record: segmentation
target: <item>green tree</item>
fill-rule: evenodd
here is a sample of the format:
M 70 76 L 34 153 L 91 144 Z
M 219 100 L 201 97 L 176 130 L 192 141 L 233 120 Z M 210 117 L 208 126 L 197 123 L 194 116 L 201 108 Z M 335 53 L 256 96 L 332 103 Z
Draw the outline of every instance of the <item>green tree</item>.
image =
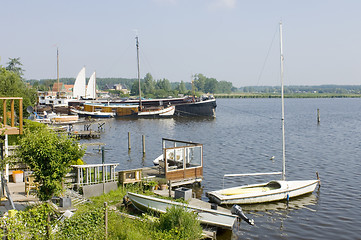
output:
M 204 86 L 204 90 L 202 90 L 206 93 L 217 93 L 218 91 L 218 81 L 214 78 L 206 78 L 205 84 Z
M 204 91 L 205 84 L 206 80 L 206 77 L 202 74 L 196 74 L 194 80 L 194 85 L 196 88 L 196 90 L 200 91 Z
M 180 92 L 178 93 L 184 94 L 188 91 L 187 90 L 184 82 L 182 80 L 181 83 L 178 85 L 177 90 Z
M 131 94 L 133 95 L 137 95 L 138 97 L 139 93 L 139 85 L 138 81 L 134 81 L 131 88 Z M 142 89 L 144 89 L 144 83 L 145 82 L 141 81 L 141 89 L 141 90 L 143 94 L 144 92 Z
M 36 102 L 37 96 L 36 91 L 35 89 L 28 86 L 24 82 L 17 73 L 10 71 L 0 67 L 0 96 L 5 97 L 22 97 L 23 99 L 23 112 L 25 117 L 29 115 L 26 111 L 27 106 L 33 106 Z M 17 104 L 15 107 L 17 112 L 19 107 Z M 2 108 L 0 108 L 0 112 L 2 112 Z
M 22 64 L 23 65 L 20 61 L 20 57 L 16 58 L 9 58 L 10 61 L 7 63 L 8 65 L 6 68 L 6 70 L 10 71 L 15 73 L 21 77 L 22 76 L 24 71 L 26 71 L 21 68 Z
M 149 73 L 147 73 L 144 79 L 144 88 L 140 90 L 145 93 L 143 94 L 154 94 L 155 86 L 155 82 L 151 74 Z
M 28 121 L 26 121 L 26 127 L 24 130 L 24 134 L 19 142 L 20 147 L 17 150 L 17 156 L 25 162 L 31 169 L 34 173 L 36 181 L 38 181 L 40 185 L 36 195 L 43 201 L 49 200 L 53 196 L 62 192 L 63 188 L 62 187 L 63 179 L 70 169 L 70 165 L 74 163 L 79 159 L 82 158 L 85 152 L 84 149 L 80 148 L 77 141 L 65 135 L 58 135 L 47 127 L 41 124 Z
M 159 80 L 157 80 L 156 85 L 156 89 L 162 89 L 167 92 L 170 92 L 172 89 L 171 85 L 169 80 L 164 78 L 165 79 Z
M 218 84 L 218 89 L 220 93 L 230 93 L 232 92 L 232 88 L 233 86 L 231 82 L 223 81 L 219 81 Z

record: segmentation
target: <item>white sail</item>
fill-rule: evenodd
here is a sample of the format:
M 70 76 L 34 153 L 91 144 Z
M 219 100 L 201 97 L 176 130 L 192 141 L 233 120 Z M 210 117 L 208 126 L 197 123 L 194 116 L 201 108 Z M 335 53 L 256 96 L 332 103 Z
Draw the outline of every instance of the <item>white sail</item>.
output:
M 97 98 L 96 97 L 96 73 L 94 72 L 91 76 L 88 83 L 86 93 L 86 98 L 93 99 Z
M 85 72 L 85 68 L 84 66 L 78 74 L 74 85 L 73 92 L 73 97 L 78 99 L 81 97 L 85 97 L 86 93 L 86 85 Z

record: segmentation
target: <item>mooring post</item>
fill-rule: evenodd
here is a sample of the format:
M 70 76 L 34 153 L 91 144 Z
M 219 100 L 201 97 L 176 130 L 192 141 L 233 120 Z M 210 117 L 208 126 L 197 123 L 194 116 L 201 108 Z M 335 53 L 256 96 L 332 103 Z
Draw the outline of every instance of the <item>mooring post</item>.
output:
M 105 240 L 107 240 L 108 232 L 108 215 L 107 206 L 107 202 L 104 202 L 105 213 L 104 217 L 105 225 Z
M 171 195 L 171 188 L 172 190 L 171 182 L 172 181 L 168 180 L 168 187 L 169 193 L 169 197 L 173 197 Z
M 106 174 L 105 171 L 105 167 L 104 165 L 105 161 L 104 146 L 101 147 L 102 155 L 102 170 L 103 186 L 103 195 L 105 192 L 105 179 L 106 181 L 105 174 Z
M 320 121 L 320 112 L 318 108 L 317 110 L 317 122 L 319 125 Z
M 131 145 L 130 136 L 130 132 L 128 132 L 128 148 L 129 152 L 131 149 Z
M 143 151 L 143 155 L 145 155 L 145 135 L 142 135 L 142 141 Z

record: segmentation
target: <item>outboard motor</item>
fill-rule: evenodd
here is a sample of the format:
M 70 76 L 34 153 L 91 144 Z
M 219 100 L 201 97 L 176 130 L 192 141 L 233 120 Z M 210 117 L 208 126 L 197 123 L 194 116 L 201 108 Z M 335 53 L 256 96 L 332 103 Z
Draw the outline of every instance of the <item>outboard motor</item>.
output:
M 242 210 L 242 208 L 238 205 L 233 205 L 231 209 L 231 213 L 236 215 L 246 222 L 251 225 L 254 225 L 254 220 L 252 219 L 250 219 L 246 216 L 245 215 Z

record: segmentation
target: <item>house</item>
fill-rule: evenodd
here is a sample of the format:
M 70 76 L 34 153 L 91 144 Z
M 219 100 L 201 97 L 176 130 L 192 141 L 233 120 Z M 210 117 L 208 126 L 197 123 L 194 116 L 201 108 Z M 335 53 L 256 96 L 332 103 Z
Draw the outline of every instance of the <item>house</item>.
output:
M 113 89 L 121 92 L 124 94 L 130 94 L 130 91 L 121 84 L 115 84 L 113 87 Z

